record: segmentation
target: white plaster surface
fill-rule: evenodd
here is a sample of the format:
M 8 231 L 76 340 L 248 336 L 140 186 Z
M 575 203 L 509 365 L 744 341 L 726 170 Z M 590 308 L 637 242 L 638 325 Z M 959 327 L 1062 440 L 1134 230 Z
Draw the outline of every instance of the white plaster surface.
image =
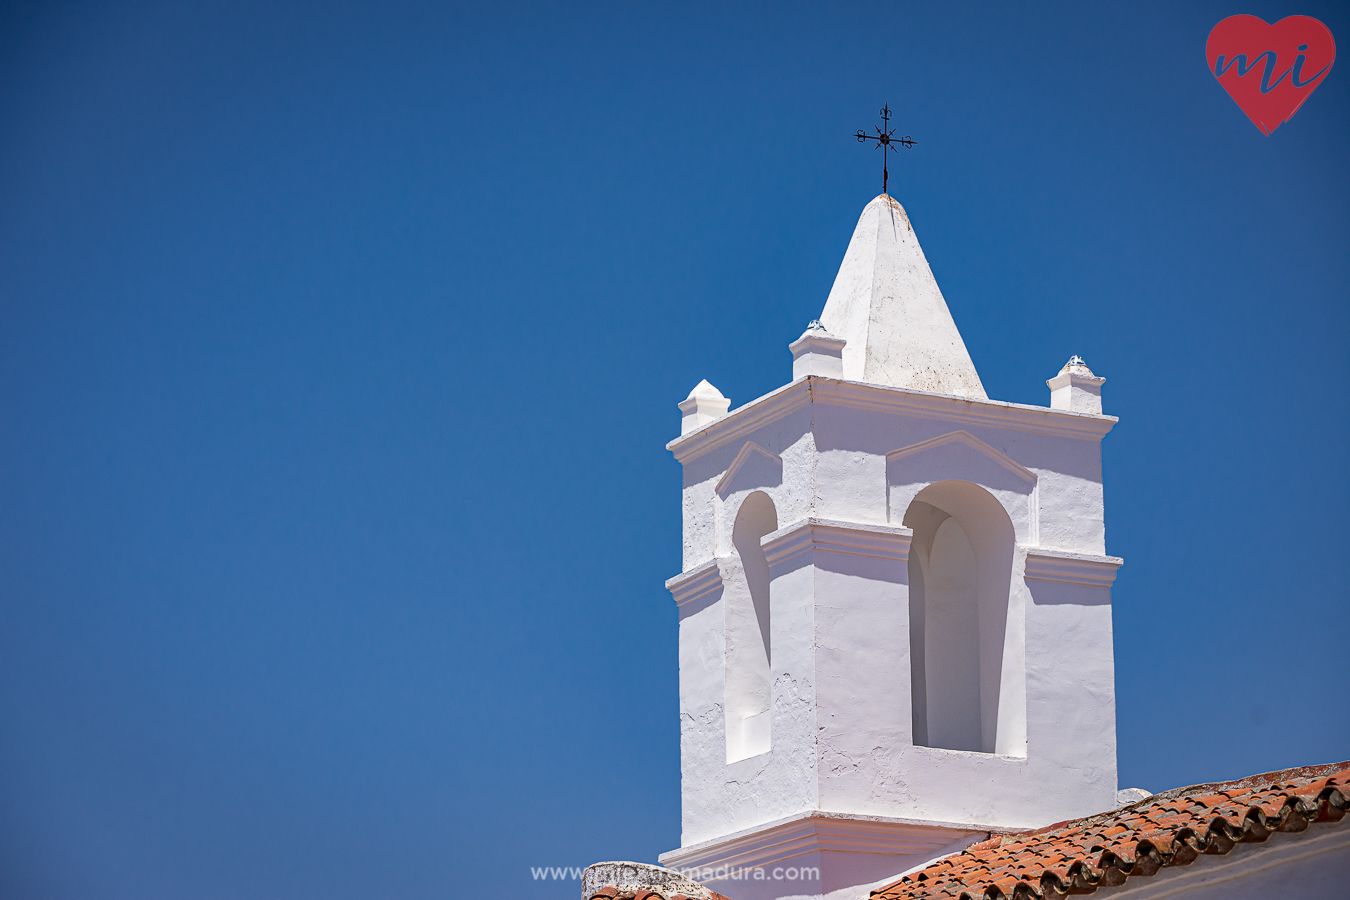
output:
M 893 198 L 883 193 L 865 207 L 851 240 L 820 319 L 828 331 L 845 341 L 842 378 L 983 399 L 985 391 L 903 207 Z
M 821 320 L 843 339 L 842 378 L 795 372 L 793 383 L 686 431 L 668 445 L 683 466 L 683 573 L 667 582 L 679 607 L 682 806 L 682 846 L 662 861 L 727 863 L 753 855 L 769 863 L 805 853 L 820 863 L 820 884 L 795 894 L 781 881 L 723 891 L 740 900 L 826 896 L 900 874 L 965 834 L 1036 827 L 1108 810 L 1118 803 L 1110 588 L 1121 560 L 1106 555 L 1100 442 L 1117 420 L 1092 412 L 988 401 L 904 214 L 890 198 L 877 198 L 865 211 Z M 870 840 L 910 842 L 901 850 L 802 850 L 780 834 L 783 822 L 823 817 L 869 819 Z M 810 350 L 810 330 L 793 345 L 795 358 Z
M 1009 713 L 1025 721 L 1025 746 L 1005 745 L 995 754 L 914 746 L 910 702 L 908 551 L 811 549 L 809 566 L 773 571 L 770 594 L 773 753 L 726 767 L 725 615 L 714 600 L 701 611 L 681 611 L 681 642 L 685 842 L 698 841 L 809 807 L 1026 828 L 1111 808 L 1116 795 L 1109 592 L 1117 561 L 1105 557 L 1099 441 L 1114 419 L 941 396 L 812 377 L 737 411 L 676 443 L 685 464 L 685 570 L 691 573 L 715 559 L 725 568 L 736 558 L 731 534 L 741 503 L 754 491 L 768 495 L 785 526 L 811 518 L 842 522 L 855 544 L 877 527 L 901 528 L 910 502 L 931 485 L 953 481 L 969 484 L 1001 508 L 1015 537 L 1006 572 L 1009 614 L 1004 653 L 1017 671 L 998 672 L 998 683 L 1025 696 L 1025 713 Z M 857 668 L 827 683 L 838 697 L 825 701 L 817 672 L 832 651 Z M 1060 729 L 1066 719 L 1081 723 L 1080 741 Z M 1028 553 L 1036 562 L 1036 578 L 1025 578 Z
M 963 824 L 973 829 L 1034 827 L 1110 809 L 1117 803 L 1110 589 L 1119 560 L 1106 557 L 1099 443 L 1115 419 L 810 376 L 735 411 L 672 444 L 685 469 L 685 572 L 670 583 L 680 605 L 683 846 L 709 842 L 808 810 Z M 983 515 L 960 502 L 963 491 L 1006 521 L 999 621 L 980 633 L 997 637 L 993 652 L 984 637 L 975 641 L 982 659 L 979 750 L 921 746 L 914 736 L 910 644 L 910 530 L 904 514 L 921 494 L 959 516 L 973 548 Z M 728 647 L 726 593 L 741 576 L 733 532 L 742 504 L 756 492 L 770 498 L 780 527 L 762 540 L 770 572 L 769 751 L 728 762 Z M 823 877 L 849 877 L 826 870 L 852 858 L 825 855 Z

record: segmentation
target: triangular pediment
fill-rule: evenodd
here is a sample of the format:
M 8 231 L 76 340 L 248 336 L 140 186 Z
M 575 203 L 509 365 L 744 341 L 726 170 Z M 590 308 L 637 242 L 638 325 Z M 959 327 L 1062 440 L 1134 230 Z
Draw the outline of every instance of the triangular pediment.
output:
M 778 486 L 782 481 L 782 458 L 755 443 L 747 441 L 743 446 L 714 489 L 723 499 L 735 490 Z
M 965 431 L 955 431 L 887 453 L 888 480 L 892 483 L 916 480 L 936 480 L 933 462 L 937 463 L 937 470 L 945 473 L 943 477 L 978 482 L 988 479 L 980 477 L 980 472 L 994 466 L 1013 476 L 1028 489 L 1036 483 L 1037 476 L 1003 452 Z M 902 478 L 906 469 L 922 469 L 925 475 L 912 479 Z

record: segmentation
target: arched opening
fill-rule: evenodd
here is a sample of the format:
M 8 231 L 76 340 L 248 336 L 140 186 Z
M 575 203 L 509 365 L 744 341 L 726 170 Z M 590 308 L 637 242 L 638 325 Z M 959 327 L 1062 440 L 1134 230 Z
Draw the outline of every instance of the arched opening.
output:
M 1019 629 L 1009 630 L 1011 571 L 1015 538 L 1011 520 L 996 499 L 983 488 L 965 481 L 943 481 L 929 486 L 918 494 L 907 509 L 903 523 L 914 531 L 909 560 L 911 679 L 914 742 L 920 746 L 1022 756 L 1026 752 Z
M 732 537 L 735 554 L 724 592 L 726 651 L 726 688 L 727 762 L 733 762 L 767 752 L 771 744 L 770 717 L 771 693 L 770 577 L 768 562 L 760 543 L 761 538 L 778 529 L 776 510 L 767 493 L 756 491 L 745 498 L 737 514 Z

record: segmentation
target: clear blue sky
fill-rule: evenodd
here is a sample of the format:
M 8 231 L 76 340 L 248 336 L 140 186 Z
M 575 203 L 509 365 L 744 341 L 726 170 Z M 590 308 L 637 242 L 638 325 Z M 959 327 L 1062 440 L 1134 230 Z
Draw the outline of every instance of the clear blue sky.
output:
M 662 445 L 679 432 L 676 404 L 704 376 L 741 404 L 789 380 L 788 344 L 821 309 L 859 211 L 879 190 L 879 155 L 851 139 L 887 101 L 919 144 L 892 166 L 892 192 L 904 203 L 991 397 L 1046 405 L 1045 381 L 1075 352 L 1106 378 L 1105 407 L 1122 421 L 1104 442 L 1109 551 L 1127 559 L 1115 589 L 1120 780 L 1153 790 L 1350 756 L 1345 710 L 1350 409 L 1350 75 L 1338 64 L 1290 123 L 1263 137 L 1207 72 L 1203 46 L 1212 24 L 1231 13 L 1316 15 L 1350 47 L 1350 10 L 1315 0 L 1296 4 L 665 4 L 6 3 L 0 10 L 0 895 L 11 900 L 399 900 L 501 896 L 574 899 L 577 882 L 534 883 L 528 867 L 656 857 L 680 839 L 675 608 L 662 582 L 680 569 L 679 468 Z

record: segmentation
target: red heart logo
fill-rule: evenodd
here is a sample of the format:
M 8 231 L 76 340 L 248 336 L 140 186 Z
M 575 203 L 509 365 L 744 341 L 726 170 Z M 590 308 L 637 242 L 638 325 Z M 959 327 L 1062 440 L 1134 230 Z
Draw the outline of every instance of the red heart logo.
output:
M 1290 119 L 1330 70 L 1335 57 L 1335 43 L 1328 28 L 1317 19 L 1305 16 L 1290 16 L 1271 25 L 1254 15 L 1235 15 L 1224 19 L 1213 27 L 1206 44 L 1206 55 L 1211 72 L 1261 132 L 1268 135 Z

